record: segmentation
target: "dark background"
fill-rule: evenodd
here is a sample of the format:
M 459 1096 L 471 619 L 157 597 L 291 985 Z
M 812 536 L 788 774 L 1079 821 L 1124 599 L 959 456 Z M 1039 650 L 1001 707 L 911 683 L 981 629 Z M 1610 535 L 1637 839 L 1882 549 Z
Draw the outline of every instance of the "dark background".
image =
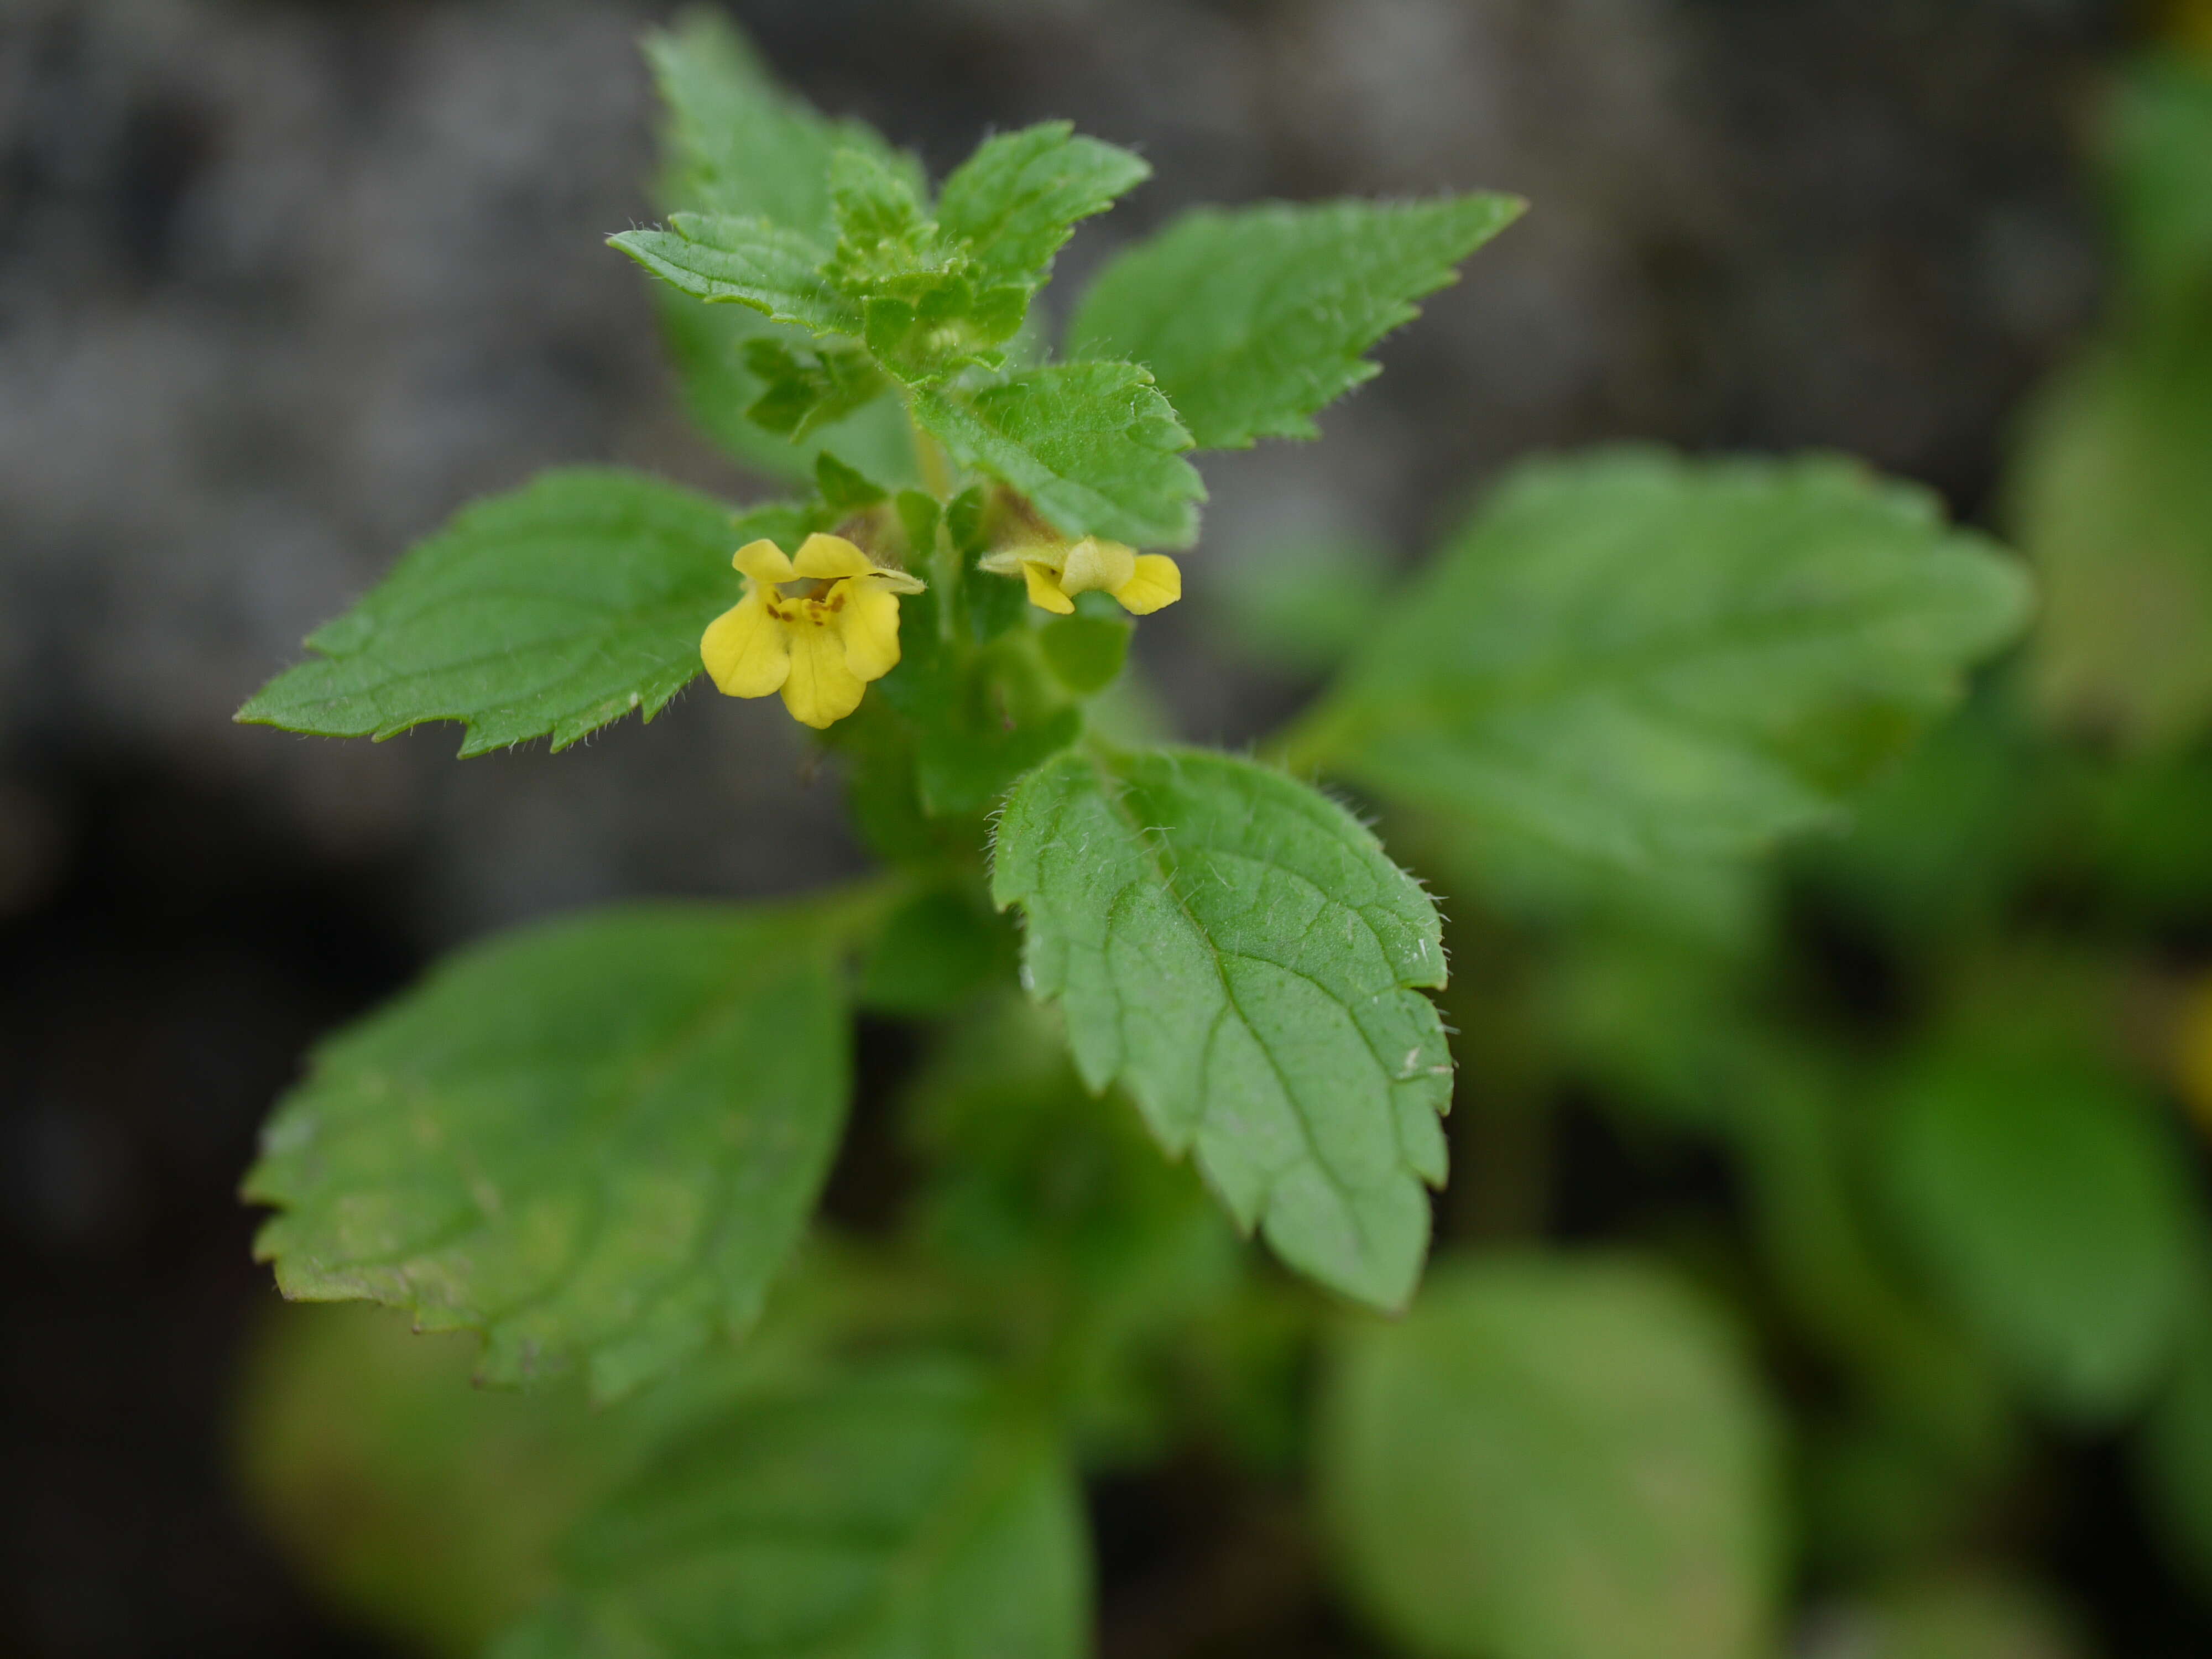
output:
M 698 696 L 558 757 L 526 751 L 456 765 L 447 729 L 371 747 L 230 726 L 231 710 L 415 538 L 464 501 L 555 462 L 617 459 L 737 493 L 750 489 L 684 428 L 659 362 L 641 279 L 599 239 L 646 216 L 651 107 L 633 40 L 664 8 L 608 0 L 287 4 L 273 0 L 0 0 L 0 1650 L 36 1656 L 369 1652 L 362 1639 L 325 1627 L 228 1495 L 225 1403 L 242 1333 L 272 1297 L 233 1193 L 259 1119 L 314 1035 L 395 987 L 434 951 L 498 924 L 623 894 L 787 891 L 850 866 L 833 779 L 813 774 L 780 709 Z M 2089 0 L 748 0 L 735 9 L 777 69 L 826 108 L 863 115 L 943 171 L 988 129 L 1059 114 L 1148 155 L 1158 178 L 1067 252 L 1067 278 L 1190 201 L 1506 187 L 1536 208 L 1383 354 L 1387 374 L 1325 420 L 1326 441 L 1217 459 L 1198 584 L 1258 569 L 1282 539 L 1351 532 L 1412 556 L 1484 477 L 1524 451 L 1633 435 L 1705 447 L 1838 447 L 1940 487 L 1963 514 L 1987 518 L 2010 410 L 2094 313 L 2102 273 L 2081 154 L 2100 72 L 2131 20 Z M 1188 736 L 1240 743 L 1281 712 L 1289 690 L 1224 659 L 1202 595 L 1146 629 L 1146 649 Z M 1153 1631 L 1152 1591 L 1118 1583 L 1109 1555 L 1109 1631 Z M 1172 1638 L 1129 1636 L 1118 1651 L 1181 1652 Z

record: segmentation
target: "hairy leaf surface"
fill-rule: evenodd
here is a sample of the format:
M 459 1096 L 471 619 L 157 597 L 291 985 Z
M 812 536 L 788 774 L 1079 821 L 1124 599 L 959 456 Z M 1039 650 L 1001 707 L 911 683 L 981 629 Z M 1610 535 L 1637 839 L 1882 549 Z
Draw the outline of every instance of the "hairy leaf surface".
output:
M 945 235 L 968 243 L 979 266 L 993 278 L 1034 289 L 1045 283 L 1054 256 L 1079 222 L 1108 209 L 1118 197 L 1151 176 L 1150 166 L 1129 151 L 1073 133 L 1072 124 L 1057 120 L 988 139 L 945 182 L 939 203 L 939 222 Z
M 1378 370 L 1363 354 L 1383 336 L 1419 315 L 1413 301 L 1455 281 L 1454 266 L 1519 216 L 1524 204 L 1510 196 L 1478 195 L 1423 203 L 1346 202 L 1196 210 L 1109 264 L 1087 293 L 1069 330 L 1071 356 L 1132 360 L 1149 368 L 1201 448 L 1243 448 L 1264 436 L 1315 437 L 1312 415 Z
M 779 86 L 738 31 L 721 15 L 702 8 L 688 12 L 673 29 L 648 33 L 644 47 L 668 117 L 662 140 L 667 170 L 662 190 L 670 207 L 766 220 L 826 245 L 831 234 L 830 163 L 838 149 L 859 150 L 910 168 L 872 128 L 856 120 L 831 120 Z
M 736 30 L 716 12 L 688 12 L 673 30 L 647 34 L 646 46 L 666 113 L 660 201 L 663 210 L 706 212 L 767 220 L 826 248 L 834 238 L 829 180 L 831 157 L 839 148 L 892 155 L 889 146 L 861 122 L 830 120 L 778 88 Z M 875 477 L 904 483 L 912 467 L 911 441 L 902 411 L 889 402 L 874 403 L 841 420 L 819 413 L 799 437 L 762 430 L 745 416 L 770 390 L 743 356 L 750 343 L 764 340 L 803 354 L 813 337 L 797 325 L 779 325 L 744 305 L 705 306 L 673 287 L 655 283 L 662 327 L 690 415 L 710 437 L 748 465 L 798 480 L 810 477 L 816 456 L 826 448 Z
M 1079 1071 L 1094 1091 L 1121 1082 L 1170 1153 L 1194 1152 L 1200 1171 L 1243 1228 L 1257 1225 L 1285 1261 L 1344 1293 L 1383 1308 L 1404 1304 L 1425 1253 L 1430 1217 L 1424 1183 L 1443 1183 L 1446 1152 L 1437 1118 L 1450 1099 L 1450 1064 L 1437 1012 L 1418 988 L 1444 983 L 1439 921 L 1431 901 L 1349 812 L 1309 787 L 1258 764 L 1204 750 L 1170 750 L 1133 754 L 1064 753 L 1036 769 L 1014 791 L 998 830 L 994 896 L 1026 911 L 1025 981 L 1036 998 L 1060 1001 Z
M 859 334 L 862 325 L 860 307 L 820 272 L 826 252 L 803 236 L 761 219 L 680 212 L 670 215 L 668 229 L 623 231 L 608 239 L 612 246 L 680 291 L 702 301 L 742 304 L 776 322 L 799 325 L 816 333 Z
M 482 1330 L 487 1379 L 517 1383 L 582 1364 L 595 1395 L 617 1395 L 748 1324 L 814 1206 L 842 1123 L 848 1077 L 847 1012 L 820 927 L 799 910 L 775 916 L 724 907 L 659 906 L 609 911 L 508 936 L 451 957 L 416 989 L 319 1048 L 307 1081 L 284 1099 L 268 1127 L 246 1196 L 278 1208 L 255 1245 L 288 1295 L 307 1300 L 370 1299 L 410 1310 L 422 1328 Z
M 823 410 L 799 437 L 785 435 L 757 424 L 747 414 L 775 389 L 751 368 L 747 356 L 756 345 L 768 344 L 799 356 L 812 349 L 814 336 L 795 326 L 775 324 L 744 306 L 702 304 L 665 284 L 654 283 L 662 337 L 676 368 L 685 409 L 702 432 L 746 467 L 798 483 L 811 477 L 817 456 L 826 452 L 840 457 L 868 475 L 894 483 L 912 482 L 915 465 L 912 436 L 902 409 L 894 398 L 878 398 L 838 419 Z
M 760 398 L 746 410 L 750 419 L 765 429 L 800 441 L 817 430 L 847 420 L 887 391 L 890 383 L 865 353 L 851 347 L 795 352 L 778 340 L 764 337 L 747 343 L 744 362 L 765 387 Z
M 840 286 L 856 295 L 882 283 L 941 270 L 947 263 L 941 240 L 924 209 L 921 182 L 895 162 L 864 149 L 841 149 L 831 158 L 830 188 L 836 234 L 835 252 L 828 273 Z
M 1844 802 L 1961 694 L 1966 670 L 2017 633 L 2028 610 L 2022 573 L 1979 538 L 1948 528 L 1934 497 L 1839 460 L 1692 462 L 1634 449 L 1525 467 L 1498 489 L 1423 578 L 1395 599 L 1297 744 L 1303 757 L 1407 803 L 1504 825 L 1576 852 L 1629 862 L 1740 854 L 1840 814 Z
M 494 1659 L 720 1659 L 744 1654 L 786 1659 L 1079 1659 L 1089 1650 L 1089 1587 L 1077 1487 L 1056 1446 L 1020 1408 L 959 1369 L 909 1360 L 758 1395 L 678 1441 L 571 1534 L 559 1553 L 562 1589 L 493 1650 Z
M 710 498 L 635 473 L 580 468 L 546 473 L 520 490 L 465 508 L 443 531 L 415 548 L 347 615 L 316 631 L 306 643 L 315 657 L 279 676 L 239 711 L 238 720 L 321 735 L 386 738 L 430 720 L 465 722 L 464 757 L 550 736 L 556 750 L 635 709 L 650 720 L 702 669 L 698 641 L 707 623 L 737 600 L 742 588 L 729 567 L 731 550 L 756 536 L 793 536 L 797 518 L 776 507 L 736 516 Z
M 1412 1314 L 1395 1324 L 1366 1322 L 1346 1330 L 1322 1405 L 1319 1462 L 1325 1513 L 1352 1584 L 1375 1619 L 1409 1650 L 1450 1659 L 1752 1659 L 1771 1651 L 1780 1552 L 1776 1435 L 1741 1345 L 1704 1303 L 1654 1269 L 1632 1263 L 1497 1259 L 1439 1267 Z
M 1097 534 L 1138 545 L 1185 546 L 1196 536 L 1195 501 L 1205 494 L 1196 471 L 1180 453 L 1190 447 L 1189 436 L 1146 371 L 1131 363 L 1060 364 L 1028 371 L 972 395 L 926 390 L 916 394 L 913 408 L 918 421 L 963 464 L 976 467 L 1023 492 L 1061 530 L 1071 535 Z

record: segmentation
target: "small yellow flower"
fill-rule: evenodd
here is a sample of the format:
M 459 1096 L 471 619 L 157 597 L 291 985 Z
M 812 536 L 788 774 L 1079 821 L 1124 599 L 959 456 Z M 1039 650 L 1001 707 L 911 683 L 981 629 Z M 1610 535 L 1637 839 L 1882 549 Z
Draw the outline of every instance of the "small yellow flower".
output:
M 1124 544 L 1088 537 L 1066 546 L 1034 544 L 994 551 L 979 561 L 981 569 L 1005 575 L 1022 574 L 1032 605 L 1061 616 L 1073 612 L 1073 595 L 1091 590 L 1105 591 L 1133 615 L 1147 615 L 1178 600 L 1182 594 L 1182 576 L 1174 559 L 1158 554 L 1139 555 Z
M 921 592 L 924 584 L 902 571 L 878 566 L 854 542 L 817 532 L 808 537 L 794 557 L 787 556 L 771 540 L 757 540 L 738 550 L 732 564 L 746 577 L 744 599 L 708 626 L 701 641 L 701 656 L 709 676 L 724 694 L 751 699 L 781 690 L 792 716 L 811 726 L 823 729 L 856 709 L 867 683 L 879 678 L 899 662 L 898 594 Z

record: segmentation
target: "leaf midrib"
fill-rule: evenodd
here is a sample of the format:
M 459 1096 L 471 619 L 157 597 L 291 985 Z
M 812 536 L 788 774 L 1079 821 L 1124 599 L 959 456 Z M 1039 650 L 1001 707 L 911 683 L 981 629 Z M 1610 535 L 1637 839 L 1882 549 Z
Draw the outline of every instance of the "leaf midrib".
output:
M 1129 830 L 1176 909 L 1206 948 L 1224 1000 L 1223 1015 L 1233 1012 L 1264 1056 L 1297 1121 L 1307 1162 L 1320 1170 L 1331 1187 L 1345 1201 L 1345 1210 L 1364 1253 L 1371 1240 L 1352 1197 L 1359 1190 L 1345 1182 L 1320 1153 L 1305 1105 L 1291 1085 L 1277 1055 L 1242 1008 L 1223 964 L 1224 951 L 1184 899 L 1161 853 L 1128 809 L 1122 793 L 1112 786 L 1121 781 L 1097 757 L 1085 757 L 1085 763 L 1101 781 L 1100 796 Z M 1258 1219 L 1263 1221 L 1273 1206 L 1275 1193 L 1286 1170 L 1270 1171 L 1258 1207 Z M 1373 1048 L 1371 1041 L 1355 1018 L 1352 1022 L 1370 1057 L 1382 1077 L 1386 1101 L 1389 1097 L 1391 1073 Z M 1419 1180 L 1419 1175 L 1406 1164 L 1394 1121 L 1392 1125 L 1392 1141 L 1398 1172 Z M 1216 1016 L 1201 1051 L 1202 1061 L 1210 1060 L 1222 1017 Z M 1110 944 L 1120 895 L 1108 907 L 1107 938 Z M 1198 1123 L 1201 1128 L 1212 1118 L 1212 1102 L 1202 1102 Z M 1350 1013 L 1350 1008 L 1334 993 L 1317 986 L 1331 1002 Z M 1117 1027 L 1126 1014 L 1126 1005 L 1117 990 Z M 1125 1036 L 1119 1040 L 1126 1067 L 1129 1047 Z M 1387 964 L 1389 955 L 1378 937 L 1375 941 Z M 1199 1073 L 1202 1080 L 1207 1071 L 1203 1062 Z M 1362 926 L 1372 927 L 1362 915 Z

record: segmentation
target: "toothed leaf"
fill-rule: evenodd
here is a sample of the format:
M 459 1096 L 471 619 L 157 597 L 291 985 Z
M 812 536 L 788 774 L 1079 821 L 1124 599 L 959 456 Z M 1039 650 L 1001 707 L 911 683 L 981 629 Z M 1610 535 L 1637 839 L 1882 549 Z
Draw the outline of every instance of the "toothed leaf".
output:
M 702 669 L 698 641 L 706 626 L 742 593 L 729 561 L 733 548 L 759 536 L 793 538 L 799 520 L 788 508 L 769 507 L 737 517 L 712 499 L 635 473 L 580 468 L 547 473 L 518 492 L 477 503 L 412 550 L 351 611 L 309 636 L 310 659 L 277 677 L 239 712 L 238 720 L 322 735 L 387 738 L 428 721 L 458 720 L 467 727 L 459 752 L 469 757 L 544 736 L 559 750 L 634 709 L 650 720 Z
M 916 419 L 957 459 L 999 478 L 1024 494 L 1050 520 L 1069 535 L 1097 534 L 1136 545 L 1184 546 L 1195 538 L 1197 501 L 1205 494 L 1197 472 L 1180 453 L 1189 447 L 1188 435 L 1145 370 L 1127 363 L 1076 363 L 1036 368 L 970 395 L 953 392 L 921 391 L 913 402 Z
M 1078 1067 L 1094 1091 L 1121 1082 L 1169 1153 L 1188 1152 L 1240 1225 L 1259 1228 L 1285 1261 L 1346 1294 L 1381 1307 L 1403 1306 L 1417 1279 L 1430 1231 L 1426 1184 L 1443 1183 L 1446 1152 L 1437 1118 L 1450 1099 L 1450 1062 L 1437 1012 L 1420 991 L 1445 981 L 1438 917 L 1428 897 L 1346 811 L 1304 785 L 1255 763 L 1199 750 L 1128 753 L 1062 752 L 1016 787 L 998 828 L 994 892 L 1000 905 L 1020 904 L 1028 920 L 1024 979 L 1036 998 L 1060 1003 Z
M 1419 314 L 1413 301 L 1454 281 L 1455 264 L 1519 216 L 1523 204 L 1508 196 L 1477 195 L 1427 203 L 1345 202 L 1194 211 L 1110 263 L 1085 295 L 1069 330 L 1071 356 L 1139 362 L 1152 371 L 1201 449 L 1248 447 L 1260 436 L 1315 437 L 1314 414 L 1378 370 L 1363 354 L 1383 336 Z
M 510 1384 L 581 1367 L 597 1396 L 620 1395 L 749 1324 L 817 1199 L 843 1120 L 848 1080 L 848 1019 L 830 941 L 811 916 L 706 906 L 638 907 L 591 915 L 498 939 L 447 960 L 416 989 L 326 1043 L 268 1124 L 246 1195 L 277 1209 L 256 1241 L 288 1296 L 312 1301 L 369 1299 L 410 1310 L 423 1328 L 482 1331 L 483 1376 Z

